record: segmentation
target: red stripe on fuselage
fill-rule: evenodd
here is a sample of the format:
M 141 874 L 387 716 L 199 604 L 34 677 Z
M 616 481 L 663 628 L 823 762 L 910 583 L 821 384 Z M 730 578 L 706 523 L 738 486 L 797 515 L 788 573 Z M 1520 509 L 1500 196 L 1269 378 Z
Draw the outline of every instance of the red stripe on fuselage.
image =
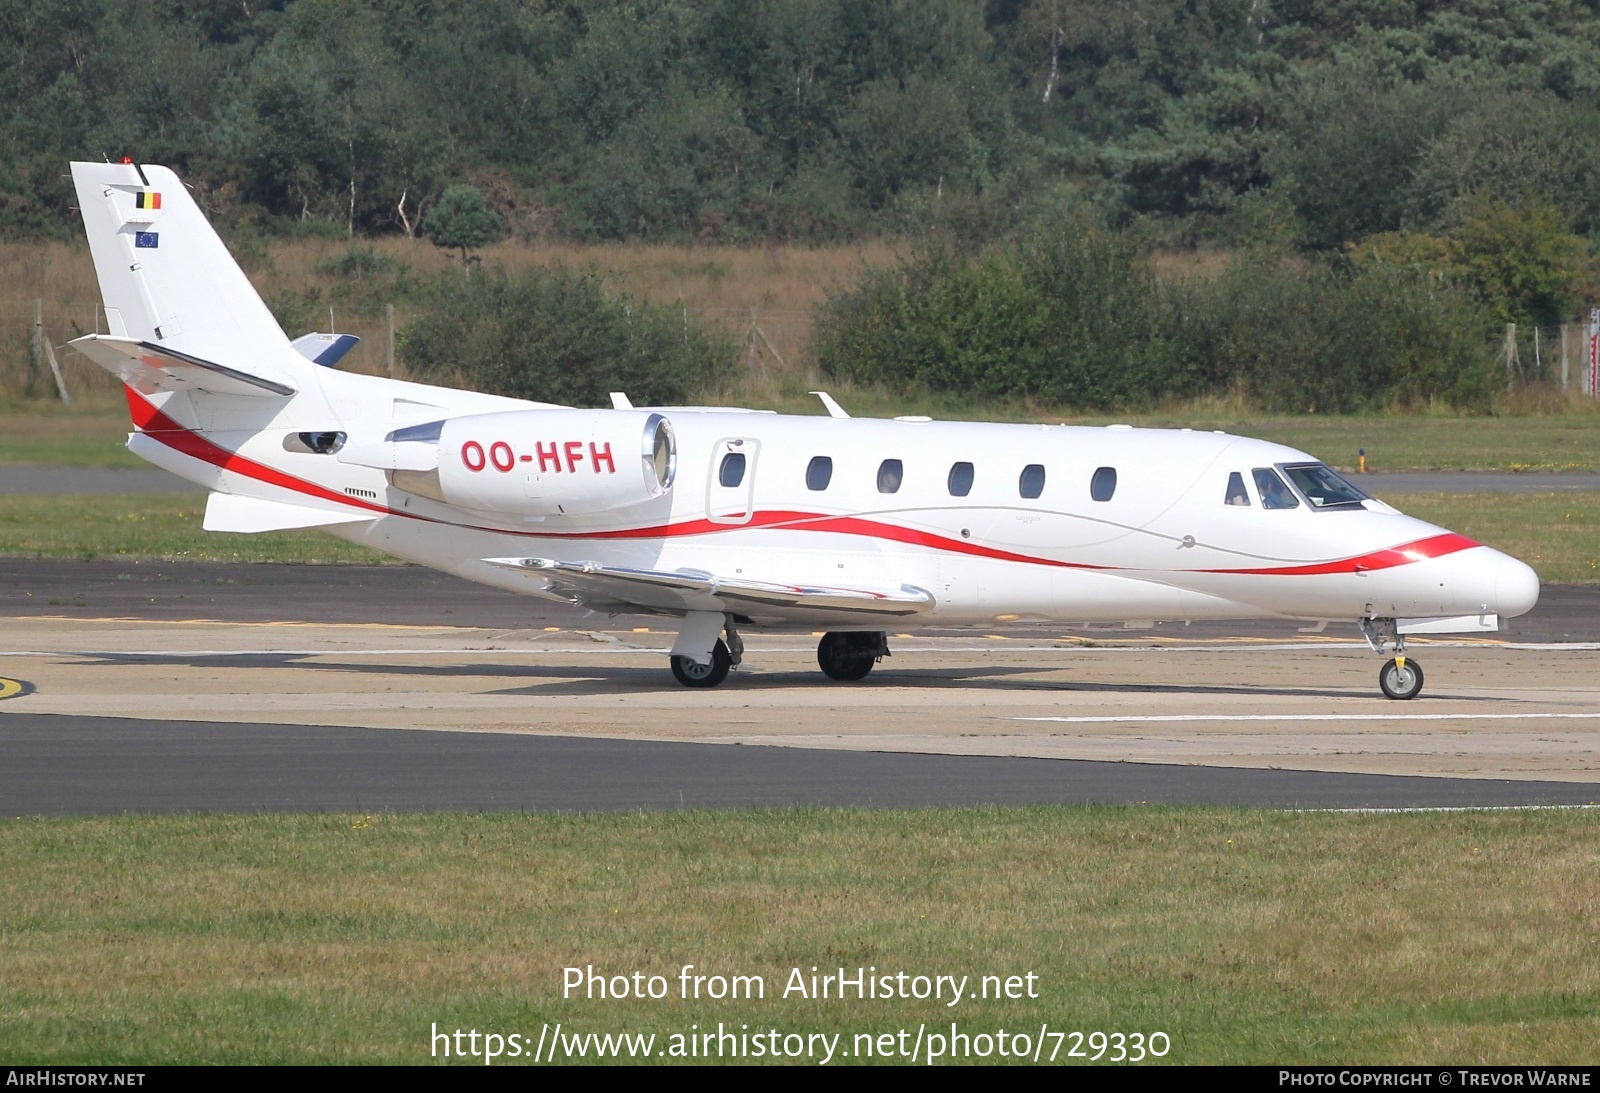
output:
M 1319 575 L 1376 571 L 1444 556 L 1482 545 L 1467 537 L 1451 532 L 1350 558 L 1317 563 L 1274 567 L 1209 569 L 1190 571 L 1211 574 L 1262 575 Z
M 537 532 L 451 523 L 361 500 L 285 473 L 232 452 L 174 421 L 128 386 L 124 388 L 135 428 L 177 451 L 220 468 L 305 495 L 373 512 L 522 538 L 573 540 L 635 540 L 677 538 L 758 529 L 834 533 L 903 543 L 972 557 L 1052 567 L 1115 572 L 1137 572 L 1119 567 L 1067 561 L 1014 553 L 911 528 L 858 517 L 778 510 L 755 513 L 748 522 L 732 524 L 701 518 L 648 527 L 580 532 Z M 1319 575 L 1375 571 L 1439 557 L 1481 545 L 1463 535 L 1447 533 L 1346 559 L 1297 565 L 1177 571 L 1221 575 Z
M 181 453 L 231 472 L 238 473 L 281 488 L 368 511 L 397 515 L 387 507 L 367 502 L 287 474 L 226 449 L 176 422 L 129 387 L 124 387 L 133 422 L 137 429 Z

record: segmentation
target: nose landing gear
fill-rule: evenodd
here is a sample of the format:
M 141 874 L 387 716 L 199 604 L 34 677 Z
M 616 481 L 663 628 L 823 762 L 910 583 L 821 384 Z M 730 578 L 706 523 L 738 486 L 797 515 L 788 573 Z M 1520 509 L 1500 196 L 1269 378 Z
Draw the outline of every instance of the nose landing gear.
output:
M 1382 693 L 1390 699 L 1408 700 L 1417 696 L 1422 690 L 1424 678 L 1420 664 L 1405 654 L 1404 640 L 1397 630 L 1396 620 L 1391 618 L 1365 618 L 1358 621 L 1362 632 L 1375 652 L 1382 656 L 1387 650 L 1385 646 L 1392 646 L 1395 654 L 1380 670 L 1379 683 Z
M 1416 661 L 1401 654 L 1389 660 L 1380 671 L 1379 679 L 1380 689 L 1390 699 L 1405 700 L 1413 698 L 1421 691 L 1423 684 L 1423 673 Z

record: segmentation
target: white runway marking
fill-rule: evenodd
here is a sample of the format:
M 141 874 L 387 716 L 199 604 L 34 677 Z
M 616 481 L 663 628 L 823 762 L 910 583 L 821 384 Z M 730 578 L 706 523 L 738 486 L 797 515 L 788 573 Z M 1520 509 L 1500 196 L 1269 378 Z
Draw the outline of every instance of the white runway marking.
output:
M 1580 713 L 1533 712 L 1519 713 L 1469 713 L 1465 712 L 1410 714 L 1392 713 L 1304 714 L 1221 714 L 1062 716 L 1005 717 L 1001 720 L 1085 724 L 1227 722 L 1259 721 L 1282 722 L 1411 721 L 1569 719 L 1600 719 L 1600 711 Z

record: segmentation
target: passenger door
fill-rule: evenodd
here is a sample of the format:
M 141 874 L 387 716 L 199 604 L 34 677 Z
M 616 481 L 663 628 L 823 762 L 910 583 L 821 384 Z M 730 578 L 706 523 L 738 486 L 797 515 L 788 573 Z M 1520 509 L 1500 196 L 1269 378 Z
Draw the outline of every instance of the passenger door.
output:
M 753 515 L 753 492 L 760 445 L 759 441 L 748 438 L 724 438 L 714 445 L 709 469 L 707 491 L 707 516 L 712 522 L 736 525 L 748 523 Z

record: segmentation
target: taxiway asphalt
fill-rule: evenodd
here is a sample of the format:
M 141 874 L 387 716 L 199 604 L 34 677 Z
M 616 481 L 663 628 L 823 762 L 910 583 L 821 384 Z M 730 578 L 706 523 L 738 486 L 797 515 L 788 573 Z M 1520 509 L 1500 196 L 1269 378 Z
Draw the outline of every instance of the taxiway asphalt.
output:
M 1130 632 L 1001 625 L 984 632 L 931 631 L 890 638 L 896 654 L 862 684 L 829 684 L 814 668 L 814 637 L 753 635 L 745 667 L 714 692 L 684 690 L 665 671 L 670 623 L 645 617 L 590 617 L 411 567 L 320 567 L 8 560 L 0 563 L 0 673 L 30 686 L 0 703 L 0 807 L 7 815 L 188 810 L 514 808 L 606 809 L 817 804 L 898 805 L 1046 802 L 1197 802 L 1302 807 L 1447 807 L 1592 803 L 1600 790 L 1600 588 L 1549 588 L 1537 609 L 1495 638 L 1412 643 L 1429 681 L 1423 699 L 1395 704 L 1376 694 L 1377 659 L 1343 627 L 1306 635 L 1291 623 L 1212 624 Z

